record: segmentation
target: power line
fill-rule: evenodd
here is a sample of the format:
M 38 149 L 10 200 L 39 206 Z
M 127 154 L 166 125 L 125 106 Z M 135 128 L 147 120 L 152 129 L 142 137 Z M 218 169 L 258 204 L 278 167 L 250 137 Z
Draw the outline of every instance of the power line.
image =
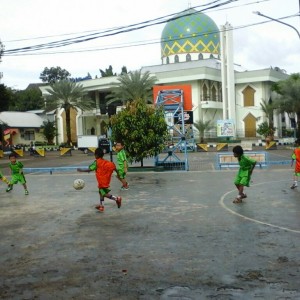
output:
M 106 30 L 102 32 L 95 33 L 83 36 L 46 43 L 37 45 L 7 50 L 4 51 L 4 55 L 24 52 L 28 52 L 40 50 L 45 49 L 62 47 L 74 44 L 90 41 L 96 39 L 115 35 L 123 33 L 137 30 L 142 29 L 147 27 L 164 23 L 170 21 L 175 20 L 182 17 L 182 15 L 174 14 L 170 15 L 134 24 L 127 26 L 118 27 L 118 31 L 112 30 Z M 218 7 L 225 5 L 234 1 L 240 1 L 238 0 L 228 0 L 220 4 L 217 3 L 222 0 L 215 0 L 209 4 L 213 4 L 210 8 Z M 195 14 L 200 12 L 196 11 L 194 12 L 185 14 L 185 16 Z M 196 6 L 197 7 L 201 7 L 204 5 Z M 206 8 L 201 11 L 207 10 L 208 8 Z M 173 16 L 170 18 L 168 17 Z
M 160 24 L 177 19 L 183 16 L 177 13 L 145 21 L 140 23 L 132 24 L 128 26 L 122 26 L 106 29 L 102 31 L 90 34 L 68 39 L 26 47 L 13 49 L 4 51 L 5 56 L 15 56 L 38 55 L 51 55 L 56 54 L 88 52 L 102 51 L 123 48 L 142 46 L 159 43 L 162 41 L 158 40 L 142 41 L 118 45 L 103 46 L 102 48 L 77 50 L 46 52 L 43 50 L 47 50 L 85 42 L 99 38 L 110 36 L 132 31 L 138 30 L 143 28 Z M 206 8 L 200 11 L 210 10 L 230 9 L 234 7 L 238 7 L 255 3 L 257 3 L 257 1 L 235 6 L 224 8 L 223 6 L 234 2 L 238 2 L 241 0 L 230 0 L 220 3 L 223 0 L 217 0 L 209 3 L 210 7 Z M 254 26 L 269 22 L 265 21 L 263 22 L 255 23 L 234 27 L 233 30 Z M 220 33 L 219 32 L 213 32 L 198 34 L 196 36 L 201 36 L 207 34 Z M 284 17 L 278 19 L 284 19 L 300 15 L 298 14 L 290 16 Z M 200 13 L 197 11 L 192 13 L 186 14 L 184 16 Z M 194 6 L 193 9 L 204 6 L 204 5 Z M 174 37 L 174 40 L 180 40 L 180 37 Z M 262 0 L 260 2 L 270 1 L 268 0 Z

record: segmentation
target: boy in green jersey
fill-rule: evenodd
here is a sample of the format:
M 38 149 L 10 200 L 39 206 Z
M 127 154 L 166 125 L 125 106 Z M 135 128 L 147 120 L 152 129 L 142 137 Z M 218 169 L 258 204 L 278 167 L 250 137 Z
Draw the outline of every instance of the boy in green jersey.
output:
M 117 178 L 121 181 L 122 185 L 121 190 L 127 190 L 130 188 L 126 179 L 126 175 L 128 170 L 128 164 L 125 149 L 124 151 L 124 146 L 123 142 L 117 142 L 115 146 L 115 149 L 117 153 L 117 169 L 118 173 Z
M 9 192 L 13 189 L 13 185 L 18 183 L 19 181 L 23 186 L 25 191 L 25 195 L 28 195 L 29 193 L 27 189 L 26 181 L 25 177 L 23 173 L 23 164 L 20 162 L 16 160 L 16 155 L 12 153 L 12 154 L 9 155 L 9 161 L 10 159 L 9 167 L 11 170 L 12 177 L 10 183 L 9 181 L 8 187 L 5 192 Z
M 256 164 L 256 161 L 244 155 L 244 152 L 242 147 L 238 145 L 233 148 L 233 153 L 235 158 L 236 157 L 240 166 L 239 170 L 235 178 L 234 183 L 238 191 L 238 196 L 234 199 L 233 203 L 241 203 L 243 198 L 246 198 L 247 196 L 244 192 L 244 188 L 245 186 L 249 187 L 251 176 Z

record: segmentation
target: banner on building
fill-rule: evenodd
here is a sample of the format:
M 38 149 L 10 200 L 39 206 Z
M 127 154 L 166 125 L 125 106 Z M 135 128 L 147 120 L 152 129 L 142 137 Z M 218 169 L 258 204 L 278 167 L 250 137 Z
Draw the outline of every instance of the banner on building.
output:
M 220 137 L 232 137 L 236 134 L 233 133 L 235 132 L 234 127 L 234 121 L 229 119 L 227 120 L 218 120 L 217 123 L 217 136 Z
M 185 111 L 183 112 L 184 122 L 186 124 L 193 124 L 193 111 Z M 181 113 L 175 116 L 174 117 L 174 124 L 181 124 L 182 122 L 182 115 Z
M 12 144 L 12 136 L 18 133 L 18 129 L 12 128 L 8 128 L 3 131 L 3 136 L 5 144 L 5 146 L 8 146 Z

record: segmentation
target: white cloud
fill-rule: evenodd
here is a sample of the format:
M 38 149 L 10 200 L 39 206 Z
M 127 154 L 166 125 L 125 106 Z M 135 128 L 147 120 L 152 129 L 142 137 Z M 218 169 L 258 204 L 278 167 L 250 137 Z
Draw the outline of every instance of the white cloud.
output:
M 198 5 L 200 1 L 176 0 L 154 0 L 150 1 L 130 0 L 112 0 L 108 1 L 90 0 L 85 2 L 78 0 L 53 0 L 49 2 L 37 0 L 21 0 L 17 1 L 5 1 L 1 4 L 0 17 L 0 38 L 7 49 L 52 41 L 69 37 L 70 36 L 57 36 L 68 33 L 81 33 L 85 31 L 97 30 L 136 23 L 156 18 L 181 11 L 187 8 L 190 1 L 192 7 Z M 113 49 L 103 51 L 48 55 L 16 56 L 12 57 L 4 56 L 0 65 L 0 70 L 4 76 L 1 82 L 8 86 L 13 86 L 18 89 L 24 89 L 29 83 L 40 82 L 39 76 L 45 67 L 59 66 L 69 71 L 73 77 L 84 77 L 89 72 L 93 77 L 100 76 L 99 69 L 104 69 L 111 65 L 114 71 L 119 73 L 124 64 L 129 70 L 138 69 L 143 66 L 161 63 L 159 44 L 136 47 Z M 248 69 L 266 68 L 270 66 L 278 66 L 290 72 L 299 72 L 300 58 L 300 40 L 293 29 L 278 23 L 272 22 L 234 31 L 234 47 L 235 61 Z M 252 11 L 257 10 L 274 18 L 279 18 L 297 13 L 299 9 L 297 0 L 286 0 L 283 5 L 282 0 L 257 1 L 249 0 L 240 0 L 232 3 L 231 9 L 221 10 L 214 10 L 206 12 L 219 26 L 228 21 L 235 27 L 265 21 L 265 19 L 253 14 Z M 54 51 L 68 51 L 74 49 L 109 48 L 113 45 L 154 40 L 159 41 L 164 24 L 132 32 L 95 40 L 73 46 L 58 48 Z M 299 29 L 299 17 L 283 20 Z M 33 37 L 55 36 L 50 38 L 32 40 Z M 28 41 L 8 42 L 15 39 L 31 39 Z M 201 4 L 209 3 L 209 0 L 202 0 Z

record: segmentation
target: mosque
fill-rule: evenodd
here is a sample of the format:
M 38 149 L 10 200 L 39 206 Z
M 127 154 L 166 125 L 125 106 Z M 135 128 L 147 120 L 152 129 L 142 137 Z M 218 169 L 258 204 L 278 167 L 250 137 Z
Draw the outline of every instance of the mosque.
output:
M 262 101 L 270 101 L 274 96 L 270 88 L 274 82 L 287 79 L 288 75 L 282 70 L 276 67 L 256 70 L 245 70 L 234 62 L 233 29 L 231 25 L 227 23 L 219 28 L 211 18 L 205 14 L 190 8 L 178 14 L 166 23 L 161 35 L 161 64 L 142 67 L 142 73 L 148 71 L 158 79 L 157 86 L 168 87 L 183 87 L 190 90 L 191 98 L 191 107 L 189 112 L 193 117 L 193 122 L 210 120 L 216 127 L 210 134 L 217 136 L 223 136 L 216 131 L 218 125 L 230 127 L 231 132 L 230 136 L 241 139 L 257 139 L 261 138 L 256 132 L 258 125 L 267 120 L 265 114 L 261 108 Z M 76 135 L 84 135 L 91 134 L 106 135 L 106 125 L 109 119 L 109 115 L 116 113 L 120 108 L 121 102 L 107 107 L 105 98 L 113 84 L 117 82 L 117 76 L 112 77 L 104 77 L 82 81 L 81 83 L 95 100 L 95 110 L 77 113 L 73 137 L 76 142 Z M 277 129 L 274 136 L 281 137 L 283 129 L 292 127 L 283 116 L 274 114 L 274 125 Z M 63 111 L 57 113 L 57 120 L 60 143 L 66 141 L 64 126 Z M 45 95 L 45 88 L 41 87 L 42 91 Z

